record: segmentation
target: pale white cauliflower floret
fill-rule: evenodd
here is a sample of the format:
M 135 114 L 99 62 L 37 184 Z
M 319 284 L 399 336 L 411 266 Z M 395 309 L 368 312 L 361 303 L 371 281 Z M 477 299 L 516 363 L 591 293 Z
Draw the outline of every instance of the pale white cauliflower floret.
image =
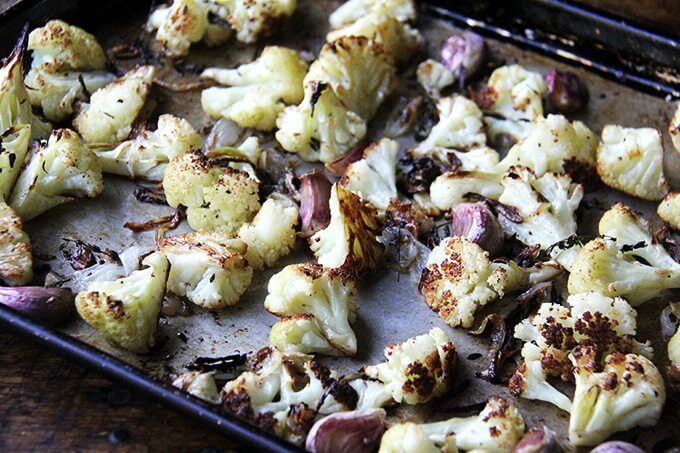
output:
M 98 149 L 98 147 L 92 147 L 104 172 L 125 176 L 135 179 L 139 178 L 152 181 L 162 181 L 168 164 L 172 160 L 192 149 L 200 149 L 202 145 L 202 140 L 200 135 L 187 120 L 168 114 L 159 116 L 156 130 L 152 131 L 146 127 L 142 128 L 134 138 L 125 141 L 112 149 Z
M 229 13 L 228 19 L 229 23 L 236 32 L 236 39 L 245 43 L 254 43 L 261 37 L 268 36 L 277 30 L 284 21 L 294 14 L 297 2 L 296 0 L 227 0 L 227 9 Z
M 359 195 L 363 200 L 367 201 L 383 214 L 387 209 L 389 202 L 398 197 L 396 182 L 396 170 L 397 156 L 399 149 L 399 142 L 386 138 L 384 138 L 366 148 L 363 153 L 363 158 L 350 164 L 347 168 L 341 184 L 351 191 Z
M 390 453 L 455 452 L 459 450 L 485 452 L 511 453 L 524 434 L 525 426 L 523 418 L 517 408 L 501 397 L 490 397 L 485 407 L 478 415 L 464 418 L 452 418 L 444 421 L 424 424 L 406 423 L 399 423 L 390 428 L 382 437 L 379 453 Z
M 187 207 L 187 221 L 194 230 L 221 230 L 227 232 L 236 232 L 241 225 L 251 220 L 260 207 L 258 191 L 259 187 L 258 181 L 247 173 L 228 167 L 213 166 L 209 159 L 197 152 L 190 151 L 171 160 L 166 170 L 163 185 L 168 204 L 173 207 L 183 206 Z
M 146 24 L 146 30 L 151 31 L 157 30 L 155 39 L 163 48 L 164 53 L 172 58 L 187 55 L 192 44 L 202 41 L 208 45 L 218 45 L 228 40 L 232 33 L 228 26 L 218 21 L 226 21 L 228 17 L 226 9 L 219 0 L 173 0 L 170 6 L 162 6 L 154 10 L 150 15 Z M 211 19 L 212 15 L 218 19 L 214 24 Z
M 257 60 L 234 69 L 209 68 L 204 70 L 201 76 L 213 80 L 229 88 L 211 87 L 202 92 L 201 101 L 203 110 L 212 117 L 225 117 L 244 127 L 268 131 L 275 127 L 277 117 L 286 105 L 300 104 L 304 96 L 303 79 L 307 71 L 307 65 L 294 50 L 275 46 L 266 46 Z
M 5 284 L 11 286 L 20 286 L 25 285 L 30 282 L 33 277 L 33 262 L 29 236 L 23 230 L 23 224 L 21 219 L 4 201 L 0 201 L 0 280 Z
M 248 245 L 246 256 L 248 262 L 254 269 L 259 270 L 265 267 L 271 267 L 283 257 L 289 254 L 295 245 L 296 239 L 296 226 L 298 222 L 299 212 L 297 205 L 288 197 L 274 192 L 264 203 L 252 221 L 241 226 L 237 236 Z
M 436 178 L 432 183 L 430 187 L 430 198 L 435 207 L 441 210 L 448 210 L 461 203 L 466 202 L 465 195 L 469 193 L 478 194 L 491 199 L 498 199 L 505 189 L 499 178 L 495 175 L 484 172 L 474 171 L 460 171 L 458 172 L 446 172 Z
M 532 126 L 528 135 L 512 147 L 505 158 L 499 163 L 499 171 L 504 171 L 513 166 L 521 165 L 532 169 L 538 177 L 548 172 L 564 172 L 570 170 L 578 172 L 595 166 L 595 155 L 597 144 L 597 140 L 591 130 L 579 121 L 570 122 L 562 115 L 549 115 L 545 118 L 539 118 Z
M 328 268 L 339 269 L 349 275 L 358 275 L 370 269 L 376 268 L 381 255 L 382 249 L 376 238 L 378 233 L 377 213 L 374 208 L 364 203 L 357 195 L 338 184 L 333 184 L 329 201 L 331 217 L 329 225 L 309 238 L 309 244 L 319 263 Z
M 75 301 L 76 309 L 82 318 L 108 340 L 135 353 L 146 353 L 154 344 L 159 315 L 165 291 L 165 285 L 168 269 L 168 261 L 162 253 L 157 252 L 148 256 L 142 261 L 143 269 L 132 272 L 129 276 L 113 281 L 98 281 L 90 284 L 87 290 L 79 293 Z
M 325 353 L 331 355 L 354 355 L 357 350 L 357 338 L 350 324 L 355 321 L 357 308 L 353 300 L 355 289 L 353 282 L 317 264 L 311 263 L 289 265 L 271 278 L 268 284 L 268 294 L 264 302 L 265 309 L 271 313 L 282 318 L 270 331 L 270 343 L 280 349 L 290 351 L 316 353 Z M 308 333 L 290 329 L 293 324 L 296 329 L 309 328 Z M 291 324 L 291 319 L 298 319 Z
M 220 399 L 215 380 L 211 373 L 207 372 L 189 371 L 178 376 L 172 383 L 173 386 L 182 390 L 198 398 L 211 403 L 219 403 Z
M 329 22 L 332 28 L 338 28 L 344 25 L 354 23 L 369 14 L 376 13 L 391 16 L 402 22 L 413 21 L 416 17 L 417 11 L 415 2 L 412 0 L 349 0 L 344 3 L 329 15 Z
M 670 192 L 664 198 L 657 207 L 657 215 L 667 223 L 672 228 L 676 230 L 680 230 L 680 193 L 676 192 Z
M 578 347 L 570 356 L 574 369 L 574 376 L 576 385 L 569 425 L 569 442 L 575 446 L 596 446 L 613 434 L 638 426 L 647 427 L 656 424 L 661 414 L 666 397 L 664 381 L 658 370 L 650 360 L 639 355 L 614 353 L 606 357 L 603 370 L 596 365 L 594 347 Z
M 634 196 L 648 200 L 661 200 L 668 191 L 668 185 L 663 174 L 663 149 L 660 131 L 652 128 L 626 128 L 616 125 L 606 125 L 602 132 L 602 141 L 597 150 L 597 172 L 604 183 L 613 188 Z
M 520 289 L 528 283 L 528 274 L 512 262 L 490 262 L 488 253 L 475 243 L 465 237 L 448 237 L 433 249 L 422 272 L 419 287 L 420 294 L 424 297 L 429 306 L 434 310 L 451 326 L 472 327 L 475 313 L 480 307 L 500 298 L 506 293 Z
M 140 66 L 129 71 L 125 75 L 93 93 L 89 102 L 82 104 L 79 112 L 73 122 L 74 127 L 82 136 L 87 143 L 116 143 L 122 140 L 131 132 L 133 123 L 144 106 L 151 87 L 156 70 L 153 66 Z
M 489 113 L 497 114 L 504 118 L 514 120 L 528 120 L 532 121 L 543 116 L 543 109 L 541 97 L 548 89 L 541 74 L 530 71 L 519 65 L 501 66 L 492 72 L 485 89 L 484 110 Z
M 103 180 L 101 170 L 95 155 L 83 144 L 76 133 L 68 129 L 59 129 L 52 132 L 48 141 L 33 149 L 26 159 L 27 164 L 20 174 L 10 196 L 8 203 L 24 221 L 31 219 L 51 208 L 79 198 L 96 197 L 103 191 Z
M 443 64 L 433 59 L 428 59 L 420 63 L 416 71 L 416 77 L 418 82 L 428 96 L 434 99 L 439 99 L 441 96 L 441 91 L 453 84 L 455 80 L 452 72 Z
M 433 328 L 429 333 L 410 338 L 400 344 L 392 344 L 385 349 L 384 353 L 386 361 L 379 364 L 364 367 L 364 371 L 368 376 L 384 383 L 395 401 L 410 404 L 420 404 L 442 395 L 452 387 L 457 360 L 457 354 L 455 346 L 449 339 L 445 332 L 439 328 Z
M 245 257 L 247 245 L 238 239 L 231 239 L 227 234 L 216 232 L 193 232 L 186 234 L 164 238 L 159 241 L 157 248 L 167 256 L 170 263 L 170 270 L 167 282 L 168 291 L 186 298 L 197 305 L 212 310 L 236 304 L 251 282 L 253 271 Z
M 19 125 L 8 128 L 0 136 L 0 196 L 2 200 L 7 200 L 23 166 L 29 150 L 31 131 L 30 125 Z
M 436 156 L 439 160 L 446 161 L 445 156 L 438 156 L 436 152 L 438 148 L 452 149 L 461 151 L 486 145 L 486 137 L 483 130 L 482 113 L 477 105 L 472 101 L 462 96 L 459 95 L 440 99 L 437 103 L 437 109 L 439 117 L 438 123 L 432 127 L 431 131 L 427 138 L 412 150 L 412 154 L 416 157 L 429 157 Z
M 668 343 L 668 357 L 671 364 L 675 368 L 680 370 L 680 327 L 676 332 L 671 338 Z
M 680 152 L 680 104 L 679 104 L 671 121 L 669 125 L 668 130 L 672 140 L 674 146 L 676 150 Z

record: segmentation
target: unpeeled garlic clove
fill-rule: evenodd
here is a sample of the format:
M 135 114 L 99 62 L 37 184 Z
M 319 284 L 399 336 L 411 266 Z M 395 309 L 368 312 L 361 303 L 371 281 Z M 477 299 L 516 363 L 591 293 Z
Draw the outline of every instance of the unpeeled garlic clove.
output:
M 478 202 L 476 203 L 462 203 L 456 206 L 452 209 L 451 236 L 458 236 L 465 237 L 476 243 L 485 250 L 492 256 L 497 256 L 503 245 L 503 232 L 497 218 L 491 210 L 487 207 L 485 203 Z
M 559 113 L 574 113 L 580 111 L 587 105 L 589 97 L 587 88 L 577 75 L 571 72 L 553 69 L 546 74 L 545 78 L 548 89 L 548 99 L 553 109 Z
M 368 142 L 362 142 L 352 148 L 344 154 L 338 157 L 326 164 L 326 168 L 333 174 L 337 176 L 343 176 L 346 169 L 352 163 L 362 159 L 364 150 L 371 144 Z
M 325 228 L 330 221 L 330 210 L 329 203 L 331 188 L 331 183 L 325 175 L 318 171 L 314 171 L 304 175 L 300 179 L 300 204 L 301 234 L 306 237 L 310 236 L 316 232 Z
M 440 51 L 440 58 L 443 64 L 455 75 L 467 79 L 476 74 L 481 67 L 486 55 L 486 47 L 484 39 L 479 35 L 470 31 L 466 31 L 458 35 L 453 35 L 447 38 Z
M 556 439 L 555 433 L 547 428 L 543 427 L 541 428 L 533 428 L 529 430 L 515 447 L 514 453 L 550 453 L 560 451 Z
M 312 453 L 370 453 L 377 450 L 381 437 L 385 430 L 385 412 L 381 409 L 365 409 L 336 413 L 328 416 L 316 422 L 310 431 L 307 438 L 305 448 Z
M 0 303 L 9 307 L 17 311 L 31 319 L 44 322 L 50 324 L 56 324 L 63 320 L 71 311 L 74 306 L 74 296 L 70 289 L 53 287 L 48 288 L 39 286 L 25 286 L 23 287 L 0 287 Z
M 620 441 L 610 441 L 599 445 L 592 450 L 591 449 L 591 453 L 644 453 L 644 450 L 631 443 Z

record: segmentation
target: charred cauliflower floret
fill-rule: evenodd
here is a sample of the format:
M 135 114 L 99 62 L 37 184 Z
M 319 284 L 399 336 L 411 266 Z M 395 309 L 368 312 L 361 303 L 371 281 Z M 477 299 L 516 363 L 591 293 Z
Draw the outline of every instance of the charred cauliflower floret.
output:
M 545 118 L 540 118 L 533 125 L 528 135 L 509 150 L 508 155 L 499 163 L 499 171 L 504 171 L 513 166 L 521 165 L 532 169 L 538 177 L 548 172 L 567 172 L 571 170 L 578 171 L 589 168 L 594 169 L 597 144 L 597 139 L 590 129 L 582 123 L 578 121 L 571 123 L 562 115 L 549 115 Z
M 24 82 L 24 69 L 23 65 L 24 55 L 24 42 L 19 42 L 0 68 L 0 131 L 4 131 L 12 127 L 25 124 L 31 126 L 31 135 L 32 139 L 46 138 L 53 127 L 48 123 L 44 122 L 33 113 L 27 89 Z
M 445 65 L 434 59 L 427 59 L 418 65 L 416 72 L 416 78 L 419 84 L 429 97 L 435 99 L 440 99 L 442 90 L 453 84 L 455 80 L 453 74 Z
M 28 125 L 20 125 L 11 127 L 3 132 L 0 136 L 0 194 L 1 200 L 7 200 L 18 177 L 27 156 L 29 148 L 31 132 L 31 127 Z
M 680 288 L 680 269 L 661 267 L 643 263 L 637 260 L 628 252 L 629 246 L 621 245 L 609 238 L 596 238 L 585 245 L 578 253 L 572 265 L 571 271 L 568 282 L 568 289 L 571 294 L 576 294 L 594 291 L 610 297 L 623 297 L 635 307 L 659 295 L 666 288 Z
M 30 282 L 33 277 L 32 263 L 33 263 L 29 236 L 22 230 L 23 226 L 21 218 L 4 202 L 0 200 L 0 280 L 5 284 L 11 286 L 18 286 L 25 285 Z
M 484 409 L 478 415 L 464 418 L 452 418 L 444 421 L 424 424 L 400 423 L 393 426 L 382 437 L 379 453 L 457 452 L 459 450 L 485 452 L 513 452 L 515 445 L 523 438 L 525 427 L 524 420 L 516 407 L 500 397 L 491 396 Z
M 399 142 L 390 139 L 384 138 L 366 148 L 363 152 L 363 158 L 350 164 L 347 168 L 341 184 L 348 189 L 358 195 L 382 213 L 386 211 L 391 201 L 397 197 L 396 174 L 397 155 L 399 150 Z
M 482 113 L 474 102 L 460 95 L 440 99 L 437 103 L 437 109 L 439 117 L 438 123 L 434 126 L 426 139 L 413 149 L 412 154 L 417 157 L 432 157 L 438 148 L 465 150 L 486 145 L 486 137 L 483 130 Z
M 35 107 L 41 107 L 46 117 L 53 121 L 62 121 L 73 112 L 73 103 L 77 100 L 83 101 L 87 99 L 87 94 L 96 91 L 114 80 L 116 76 L 106 71 L 106 58 L 103 50 L 94 36 L 79 28 L 58 20 L 51 20 L 43 27 L 34 30 L 29 36 L 28 47 L 33 53 L 31 69 L 26 76 L 25 82 L 31 103 Z
M 96 197 L 103 191 L 103 180 L 101 171 L 95 155 L 83 144 L 76 133 L 68 129 L 60 129 L 52 132 L 48 142 L 40 144 L 30 152 L 26 160 L 27 164 L 20 174 L 14 187 L 8 203 L 24 221 L 30 220 L 45 211 L 59 205 L 79 198 Z
M 523 288 L 528 283 L 528 274 L 512 262 L 491 262 L 487 253 L 478 245 L 465 237 L 448 237 L 433 249 L 422 272 L 418 290 L 430 307 L 437 312 L 451 326 L 471 327 L 474 320 L 474 314 L 482 306 L 501 297 L 505 294 Z
M 243 127 L 269 131 L 275 127 L 277 117 L 286 105 L 294 105 L 301 102 L 304 95 L 303 80 L 307 71 L 307 63 L 292 49 L 274 46 L 266 46 L 257 60 L 234 69 L 209 68 L 204 70 L 201 76 L 213 80 L 229 88 L 211 87 L 202 92 L 201 101 L 203 109 L 211 117 L 223 117 L 232 121 Z
M 466 201 L 465 195 L 469 193 L 478 194 L 491 199 L 498 199 L 503 192 L 504 188 L 498 177 L 495 175 L 484 172 L 470 171 L 461 171 L 457 172 L 446 172 L 436 178 L 432 183 L 430 187 L 430 198 L 435 207 L 441 210 L 448 210 L 461 203 Z
M 411 338 L 400 344 L 393 344 L 384 349 L 386 361 L 382 363 L 365 367 L 364 372 L 370 377 L 378 380 L 386 385 L 395 401 L 410 404 L 417 404 L 424 403 L 443 394 L 450 389 L 453 384 L 454 374 L 457 362 L 457 354 L 456 349 L 443 330 L 434 327 L 429 333 Z
M 633 196 L 648 200 L 661 200 L 668 191 L 668 185 L 663 174 L 663 149 L 660 131 L 652 128 L 625 128 L 615 125 L 606 125 L 602 132 L 602 141 L 597 150 L 597 171 L 604 184 Z
M 370 269 L 375 269 L 382 253 L 382 249 L 377 240 L 378 231 L 377 214 L 374 208 L 366 204 L 356 195 L 340 185 L 336 184 L 332 188 L 329 202 L 330 210 L 330 222 L 326 228 L 314 234 L 309 240 L 310 247 L 317 258 L 319 263 L 328 268 L 336 269 L 349 275 L 358 275 Z
M 134 138 L 125 141 L 112 149 L 100 149 L 93 147 L 103 172 L 121 175 L 136 179 L 143 179 L 153 181 L 162 181 L 168 164 L 174 158 L 182 155 L 191 149 L 200 149 L 203 144 L 200 135 L 187 120 L 168 114 L 159 116 L 155 132 L 144 126 Z
M 217 403 L 221 401 L 215 380 L 211 373 L 205 372 L 189 371 L 178 376 L 172 383 L 173 386 L 182 390 L 198 398 L 211 403 Z
M 535 120 L 543 116 L 543 109 L 541 96 L 547 91 L 547 87 L 541 74 L 529 71 L 520 65 L 508 65 L 494 70 L 489 79 L 486 87 L 482 89 L 482 94 L 478 95 L 483 110 L 488 113 L 492 113 L 511 120 Z
M 335 29 L 345 25 L 351 24 L 372 13 L 376 13 L 393 17 L 402 22 L 408 22 L 416 19 L 417 12 L 416 3 L 412 0 L 351 0 L 347 1 L 330 14 L 329 21 L 331 27 Z
M 407 63 L 414 54 L 422 47 L 424 40 L 418 30 L 390 15 L 378 12 L 371 12 L 352 23 L 330 32 L 326 35 L 326 41 L 331 42 L 346 36 L 363 36 L 378 44 L 399 64 Z
M 504 176 L 502 182 L 504 189 L 497 201 L 515 209 L 522 218 L 520 223 L 502 215 L 498 217 L 503 229 L 508 236 L 514 235 L 518 240 L 527 245 L 539 245 L 541 249 L 546 250 L 555 244 L 576 234 L 577 225 L 575 215 L 584 193 L 582 185 L 573 183 L 570 177 L 564 174 L 546 173 L 538 177 L 527 167 L 511 167 Z M 556 249 L 551 252 L 552 257 L 565 268 L 569 269 L 577 251 L 574 247 L 564 250 Z
M 585 345 L 576 349 L 570 356 L 574 369 L 574 375 L 576 386 L 569 426 L 569 442 L 575 446 L 596 446 L 615 433 L 639 426 L 653 426 L 659 419 L 665 400 L 665 388 L 663 378 L 652 362 L 647 358 L 634 354 L 613 353 L 607 357 L 603 368 L 599 367 L 595 358 L 595 349 Z
M 151 66 L 140 66 L 129 71 L 123 76 L 93 93 L 88 104 L 84 103 L 73 122 L 74 127 L 82 136 L 87 143 L 104 143 L 109 144 L 116 143 L 126 138 L 131 131 L 133 123 L 142 109 L 149 94 L 155 73 L 155 68 Z
M 274 192 L 264 203 L 252 221 L 241 226 L 237 236 L 248 245 L 246 256 L 248 262 L 254 269 L 259 270 L 265 267 L 271 267 L 283 257 L 289 254 L 295 245 L 296 239 L 296 226 L 298 222 L 299 210 L 296 204 L 288 197 Z
M 145 353 L 154 345 L 158 319 L 165 290 L 165 285 L 168 272 L 168 261 L 162 253 L 153 253 L 142 260 L 143 269 L 132 272 L 129 276 L 113 281 L 100 281 L 90 284 L 87 290 L 79 293 L 75 301 L 76 308 L 81 317 L 106 339 L 124 348 L 137 353 Z
M 259 183 L 247 173 L 227 167 L 214 166 L 211 161 L 198 152 L 191 151 L 174 158 L 167 167 L 163 181 L 164 191 L 169 205 L 173 207 L 183 206 L 187 207 L 187 220 L 193 230 L 219 230 L 227 232 L 236 232 L 241 225 L 250 221 L 260 207 L 258 191 Z
M 228 19 L 229 23 L 236 32 L 236 40 L 246 43 L 255 43 L 260 37 L 264 37 L 270 35 L 278 29 L 293 13 L 296 7 L 296 0 L 226 0 L 227 8 L 229 12 Z
M 680 193 L 676 192 L 671 192 L 666 195 L 657 208 L 657 215 L 667 223 L 672 228 L 676 230 L 680 230 Z
M 290 106 L 284 109 L 277 119 L 276 125 L 278 129 L 276 133 L 276 139 L 286 151 L 297 153 L 304 159 L 308 161 L 319 161 L 327 163 L 346 152 L 360 141 L 366 135 L 366 121 L 354 112 L 348 110 L 342 103 L 327 83 L 313 81 L 305 84 L 303 101 L 297 106 Z
M 667 349 L 670 365 L 680 372 L 680 327 L 669 340 Z
M 353 300 L 355 290 L 353 282 L 317 264 L 311 263 L 289 265 L 271 278 L 268 284 L 268 294 L 264 303 L 265 309 L 275 315 L 283 318 L 282 322 L 286 325 L 288 318 L 303 315 L 309 322 L 295 321 L 297 328 L 309 324 L 312 328 L 308 335 L 301 335 L 286 328 L 275 326 L 270 334 L 270 342 L 281 350 L 319 352 L 332 352 L 332 355 L 354 355 L 357 350 L 357 340 L 350 324 L 355 321 L 357 308 Z M 322 340 L 326 340 L 320 349 L 315 351 L 314 346 Z
M 193 303 L 209 310 L 217 309 L 236 304 L 251 282 L 253 271 L 245 257 L 247 245 L 238 239 L 231 239 L 227 234 L 216 232 L 194 232 L 160 239 L 158 249 L 167 256 L 170 263 L 170 270 L 167 281 L 167 290 L 180 296 L 184 296 Z
M 680 153 L 680 104 L 679 104 L 671 121 L 669 125 L 668 130 L 672 140 L 674 146 Z
M 151 31 L 157 30 L 155 39 L 163 48 L 164 53 L 171 57 L 179 57 L 187 55 L 192 44 L 202 41 L 207 45 L 214 46 L 221 44 L 229 39 L 232 33 L 226 22 L 229 13 L 219 0 L 173 0 L 171 5 L 159 7 L 152 12 L 147 21 L 146 30 Z

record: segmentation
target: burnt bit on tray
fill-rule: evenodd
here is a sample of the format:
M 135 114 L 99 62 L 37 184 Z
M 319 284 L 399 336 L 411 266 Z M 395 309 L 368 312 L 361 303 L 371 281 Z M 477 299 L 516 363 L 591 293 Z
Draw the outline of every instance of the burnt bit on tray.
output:
M 134 232 L 140 232 L 149 231 L 161 227 L 166 231 L 175 229 L 180 224 L 184 218 L 184 215 L 182 211 L 178 209 L 172 214 L 160 217 L 160 218 L 148 220 L 143 222 L 126 222 L 123 227 Z
M 153 190 L 153 189 L 141 186 L 137 186 L 133 192 L 133 194 L 136 200 L 145 203 L 160 205 L 167 205 L 167 201 L 164 193 L 162 192 Z
M 90 244 L 78 239 L 68 238 L 62 238 L 62 243 L 59 248 L 63 257 L 70 265 L 73 270 L 80 270 L 88 268 L 96 264 L 101 264 L 108 261 L 116 262 L 120 261 L 117 253 L 107 248 L 102 250 L 101 248 L 93 244 Z
M 208 372 L 212 371 L 231 372 L 247 363 L 247 354 L 236 353 L 230 355 L 219 357 L 198 357 L 192 362 L 186 366 L 187 370 L 192 371 Z

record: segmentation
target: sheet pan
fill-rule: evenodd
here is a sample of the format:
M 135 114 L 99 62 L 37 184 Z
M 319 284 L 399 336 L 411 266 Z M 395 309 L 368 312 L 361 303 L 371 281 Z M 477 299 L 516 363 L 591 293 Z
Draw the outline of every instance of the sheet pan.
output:
M 253 352 L 267 344 L 269 328 L 277 319 L 262 308 L 268 278 L 287 264 L 312 259 L 303 244 L 299 242 L 298 250 L 273 269 L 256 274 L 251 287 L 237 306 L 211 313 L 195 308 L 191 316 L 162 317 L 159 328 L 161 346 L 145 357 L 129 354 L 108 344 L 75 315 L 59 332 L 42 328 L 0 306 L 0 321 L 48 346 L 112 377 L 152 394 L 173 407 L 200 419 L 246 443 L 268 449 L 286 449 L 285 444 L 228 416 L 211 412 L 201 403 L 166 386 L 164 378 L 181 370 L 197 356 L 222 356 L 237 352 Z M 491 395 L 509 396 L 505 387 L 474 378 L 474 372 L 483 369 L 484 359 L 467 359 L 487 350 L 486 340 L 446 326 L 419 297 L 416 290 L 420 269 L 417 265 L 406 275 L 387 270 L 376 273 L 361 283 L 357 302 L 361 310 L 355 328 L 359 342 L 359 353 L 352 359 L 320 359 L 341 372 L 355 371 L 363 365 L 382 361 L 382 349 L 390 343 L 424 333 L 434 326 L 442 327 L 456 344 L 460 358 L 458 382 L 470 382 L 465 391 L 428 405 L 399 408 L 393 416 L 400 419 L 437 420 L 450 416 L 452 409 L 484 401 Z M 72 271 L 61 258 L 59 248 L 64 238 L 76 238 L 120 251 L 134 244 L 153 248 L 154 233 L 133 233 L 123 228 L 125 222 L 154 218 L 171 213 L 170 208 L 139 203 L 132 195 L 136 183 L 121 178 L 107 177 L 103 194 L 98 198 L 55 208 L 25 226 L 37 255 L 58 257 L 46 263 L 56 272 L 68 276 Z M 651 95 L 594 74 L 582 67 L 568 66 L 587 82 L 591 96 L 590 109 L 581 117 L 596 133 L 607 123 L 631 126 L 650 126 L 665 130 L 675 105 L 662 97 Z M 284 31 L 269 41 L 317 54 L 325 35 L 328 12 L 337 7 L 338 1 L 300 0 L 298 10 Z M 152 94 L 157 113 L 170 112 L 187 118 L 199 130 L 212 123 L 200 109 L 200 92 L 174 93 L 158 88 Z M 437 17 L 438 10 L 431 8 L 422 16 L 420 27 L 428 42 L 428 53 L 435 56 L 442 38 L 457 30 L 451 23 L 473 25 L 490 36 L 497 32 L 459 12 L 445 20 Z M 530 68 L 544 72 L 553 67 L 566 68 L 565 63 L 506 43 L 523 41 L 508 35 L 489 41 L 493 58 L 518 62 Z M 136 5 L 133 16 L 89 27 L 107 48 L 137 39 L 147 8 Z M 219 49 L 197 49 L 185 60 L 192 64 L 230 67 L 250 60 L 258 53 L 259 47 L 231 44 Z M 530 427 L 544 424 L 557 432 L 564 445 L 568 415 L 547 404 L 521 400 L 516 402 Z M 659 426 L 652 430 L 636 430 L 620 435 L 650 449 L 660 440 L 676 436 L 675 429 L 680 419 L 677 402 L 669 401 Z M 659 365 L 663 367 L 664 345 L 658 337 L 658 314 L 667 302 L 662 298 L 640 308 L 640 338 L 653 340 Z M 599 206 L 621 200 L 650 216 L 655 206 L 608 191 L 595 191 L 586 198 L 601 201 L 588 205 Z M 666 171 L 676 188 L 680 182 L 680 162 L 665 133 Z M 591 233 L 603 209 L 585 209 L 583 234 Z M 373 137 L 379 137 L 382 120 L 378 117 L 371 132 Z M 414 87 L 402 84 L 398 93 L 409 93 Z M 663 90 L 646 84 L 646 89 L 666 94 Z M 393 99 L 382 108 L 383 115 L 390 110 Z M 404 148 L 413 145 L 412 139 L 404 139 Z M 183 225 L 172 235 L 187 229 Z M 423 246 L 423 260 L 428 255 Z M 85 25 L 92 20 L 81 18 Z

